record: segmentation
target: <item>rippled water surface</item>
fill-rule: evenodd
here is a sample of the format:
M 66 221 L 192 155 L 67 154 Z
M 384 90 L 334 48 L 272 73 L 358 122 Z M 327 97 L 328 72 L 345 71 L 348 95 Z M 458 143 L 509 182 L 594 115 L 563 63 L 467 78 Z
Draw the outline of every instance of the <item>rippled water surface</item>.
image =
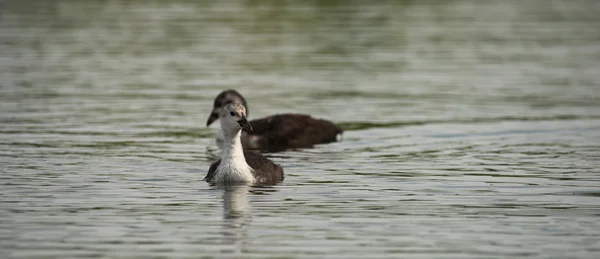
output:
M 600 258 L 600 14 L 597 1 L 363 1 L 201 1 L 64 1 L 1 1 L 0 14 L 0 252 L 1 258 L 201 258 L 206 257 L 355 258 L 498 258 L 519 257 Z M 342 142 L 267 155 L 285 168 L 286 180 L 276 187 L 212 187 L 201 180 L 219 153 L 214 140 L 216 127 L 204 127 L 214 96 L 228 88 L 238 89 L 247 98 L 253 118 L 284 112 L 299 112 L 333 120 L 346 129 Z

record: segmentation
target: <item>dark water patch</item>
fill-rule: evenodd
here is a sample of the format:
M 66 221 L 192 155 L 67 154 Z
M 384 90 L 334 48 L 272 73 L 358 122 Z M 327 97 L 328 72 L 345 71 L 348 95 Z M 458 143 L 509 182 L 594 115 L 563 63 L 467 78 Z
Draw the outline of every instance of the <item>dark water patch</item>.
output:
M 18 124 L 16 125 L 25 124 L 44 124 L 45 120 L 43 119 L 25 118 L 14 116 L 16 117 L 0 117 L 0 124 L 4 125 L 9 124 L 13 124 L 11 125 Z M 4 133 L 5 132 L 1 129 L 0 128 L 0 133 Z
M 468 124 L 489 123 L 517 121 L 552 121 L 556 120 L 560 121 L 577 120 L 596 120 L 600 119 L 600 116 L 596 116 L 590 115 L 591 116 L 573 115 L 557 115 L 559 116 L 535 117 L 516 117 L 508 116 L 504 117 L 486 118 L 461 119 L 445 120 L 410 121 L 398 122 L 383 122 L 379 123 L 373 122 L 338 122 L 337 124 L 345 130 L 361 130 L 375 128 L 390 128 L 414 126 L 437 124 Z
M 192 138 L 197 139 L 214 137 L 215 135 L 214 130 L 196 129 L 184 129 L 180 130 L 173 130 L 155 131 L 149 132 L 137 133 L 133 136 L 142 138 L 149 137 L 157 137 L 180 138 Z
M 410 96 L 392 93 L 387 92 L 383 92 L 379 93 L 370 91 L 329 91 L 325 92 L 317 92 L 310 95 L 311 99 L 324 99 L 326 100 L 334 98 L 339 98 L 343 99 L 350 98 L 372 98 L 380 100 L 389 98 L 390 99 L 394 99 L 396 100 L 400 98 L 411 98 Z
M 375 176 L 390 177 L 388 176 L 395 177 L 407 178 L 414 177 L 424 176 L 426 175 L 421 173 L 405 172 L 396 171 L 388 172 L 375 172 L 371 173 L 352 171 L 352 172 L 353 175 L 371 176 Z
M 567 193 L 562 193 L 558 195 L 570 195 L 581 196 L 596 197 L 600 197 L 600 189 L 597 191 L 582 191 Z
M 126 134 L 122 132 L 98 131 L 75 131 L 63 130 L 65 131 L 58 130 L 36 129 L 25 129 L 23 130 L 0 130 L 0 133 L 5 134 L 28 134 L 51 135 L 71 135 L 75 136 L 79 135 L 88 136 L 122 136 Z
M 125 138 L 131 138 L 131 137 L 143 139 L 148 138 L 187 138 L 198 139 L 214 137 L 214 131 L 210 129 L 198 128 L 200 129 L 168 129 L 160 130 L 160 126 L 154 126 L 151 128 L 159 130 L 139 132 L 125 131 L 109 131 L 105 130 L 99 131 L 60 130 L 35 129 L 17 130 L 0 130 L 0 134 L 15 135 L 30 134 L 42 135 L 46 136 L 51 135 L 59 135 L 64 137 L 73 136 L 101 136 Z M 45 143 L 15 142 L 11 143 L 15 145 L 39 145 L 40 147 L 46 145 Z M 119 142 L 105 142 L 108 144 Z M 140 128 L 149 128 L 140 126 Z
M 94 142 L 86 144 L 73 144 L 70 146 L 79 147 L 91 148 L 104 149 L 117 149 L 125 147 L 152 147 L 152 141 L 143 141 L 145 142 L 131 141 L 126 140 L 122 141 L 102 141 Z

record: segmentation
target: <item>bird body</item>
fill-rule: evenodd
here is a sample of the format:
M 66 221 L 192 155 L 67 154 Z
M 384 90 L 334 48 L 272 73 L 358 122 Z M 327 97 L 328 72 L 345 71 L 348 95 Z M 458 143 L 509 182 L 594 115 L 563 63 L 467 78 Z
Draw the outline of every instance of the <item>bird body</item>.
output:
M 222 157 L 211 165 L 207 174 L 204 180 L 215 184 L 222 184 L 226 185 L 233 184 L 275 184 L 283 180 L 284 177 L 282 168 L 261 154 L 249 151 L 244 151 L 241 142 L 242 128 L 252 130 L 251 126 L 246 119 L 246 113 L 243 105 L 236 103 L 225 105 L 219 115 L 223 138 L 223 150 Z
M 311 147 L 317 144 L 335 142 L 344 130 L 329 121 L 314 118 L 309 115 L 289 113 L 287 114 L 278 114 L 258 119 L 253 120 L 249 122 L 252 127 L 251 131 L 247 130 L 243 130 L 241 137 L 242 145 L 244 149 L 251 149 L 274 152 L 292 148 L 306 148 Z M 215 98 L 213 110 L 207 121 L 207 126 L 219 118 L 218 115 L 223 106 L 232 103 L 238 103 L 242 105 L 247 109 L 247 104 L 245 99 L 236 90 L 225 90 Z M 217 144 L 223 149 L 222 142 L 223 138 L 222 134 L 217 134 Z

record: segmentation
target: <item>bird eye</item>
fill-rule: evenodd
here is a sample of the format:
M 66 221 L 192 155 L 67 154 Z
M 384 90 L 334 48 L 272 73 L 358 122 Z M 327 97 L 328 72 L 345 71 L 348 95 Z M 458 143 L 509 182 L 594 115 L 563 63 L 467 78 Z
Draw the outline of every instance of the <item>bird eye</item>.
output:
M 237 115 L 233 112 L 230 112 L 231 117 L 232 116 L 233 116 Z

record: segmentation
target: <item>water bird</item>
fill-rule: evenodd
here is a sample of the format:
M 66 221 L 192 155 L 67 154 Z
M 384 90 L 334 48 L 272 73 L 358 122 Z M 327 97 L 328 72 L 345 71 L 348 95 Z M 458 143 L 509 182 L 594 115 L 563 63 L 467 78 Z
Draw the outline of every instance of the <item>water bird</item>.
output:
M 246 117 L 247 113 L 245 107 L 239 103 L 231 103 L 224 106 L 219 112 L 219 118 L 224 139 L 223 142 L 223 151 L 221 159 L 212 163 L 204 180 L 214 184 L 224 184 L 222 185 L 235 184 L 272 185 L 284 180 L 284 172 L 280 165 L 276 164 L 258 152 L 248 150 L 244 151 L 241 142 L 241 135 L 242 129 L 252 130 L 252 125 L 248 122 Z
M 270 152 L 275 152 L 287 149 L 312 147 L 316 144 L 328 143 L 337 141 L 343 132 L 341 128 L 327 120 L 313 118 L 309 115 L 289 113 L 287 114 L 279 114 L 258 119 L 252 120 L 248 123 L 252 126 L 252 130 L 243 129 L 241 138 L 243 149 L 252 149 Z M 220 117 L 219 115 L 224 106 L 231 103 L 238 103 L 244 106 L 248 113 L 248 106 L 244 97 L 236 91 L 230 89 L 222 92 L 215 98 L 213 108 L 206 123 L 207 127 Z M 217 132 L 217 144 L 222 147 L 222 142 L 223 136 Z

